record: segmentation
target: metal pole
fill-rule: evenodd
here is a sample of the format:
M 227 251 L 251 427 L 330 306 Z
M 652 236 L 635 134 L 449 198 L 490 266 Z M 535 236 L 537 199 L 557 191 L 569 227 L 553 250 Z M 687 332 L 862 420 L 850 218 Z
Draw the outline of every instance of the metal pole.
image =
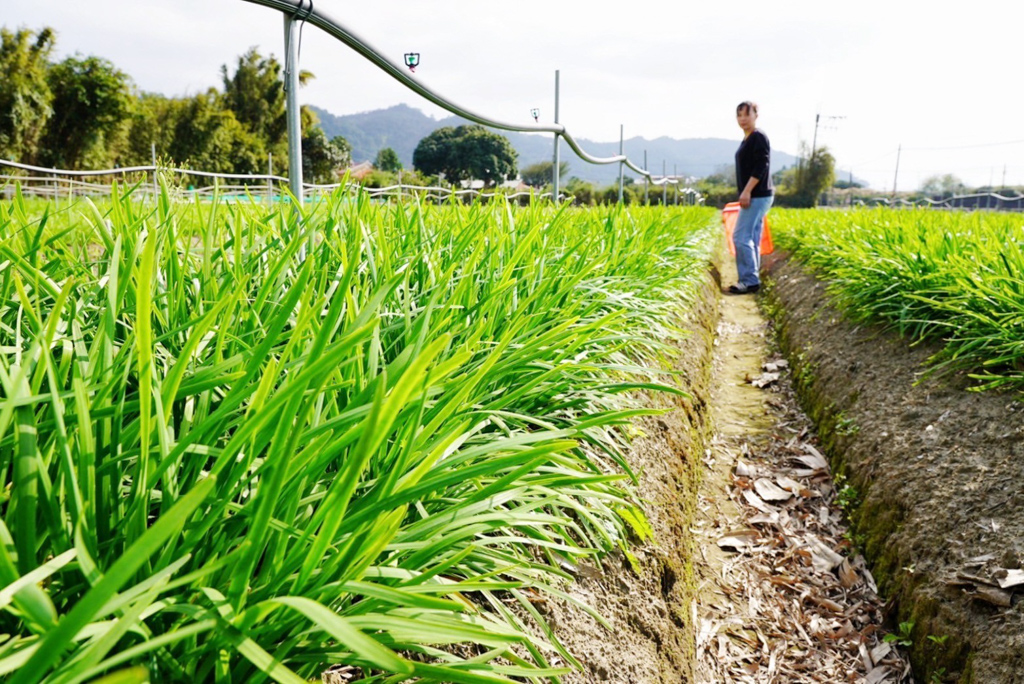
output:
M 268 177 L 267 182 L 267 197 L 269 206 L 273 206 L 273 179 Z M 273 166 L 272 153 L 268 153 L 268 176 L 273 176 Z
M 159 196 L 159 190 L 157 174 L 157 160 L 155 146 L 155 142 L 151 142 L 151 156 L 152 164 L 154 168 L 153 173 L 154 201 L 156 201 Z
M 898 147 L 897 157 L 894 178 L 894 183 L 892 196 L 895 198 L 897 189 L 898 173 L 900 159 L 901 153 L 901 143 Z
M 662 206 L 667 206 L 667 161 L 663 159 L 663 197 Z
M 557 205 L 559 196 L 560 154 L 560 141 L 559 134 L 555 132 L 554 137 L 553 166 L 552 171 L 552 200 Z M 560 71 L 556 69 L 555 74 L 554 124 L 559 124 L 559 93 Z
M 816 139 L 820 117 L 820 113 L 816 114 L 815 121 L 815 127 L 813 136 L 812 143 L 811 159 L 813 159 L 816 148 Z
M 645 174 L 644 178 L 645 184 L 645 194 L 644 196 L 645 206 L 649 206 L 649 176 Z M 647 159 L 647 152 L 645 149 L 644 154 L 644 170 L 648 172 Z
M 290 15 L 285 14 L 284 19 L 285 49 L 285 80 L 287 131 L 289 150 L 289 187 L 296 200 L 301 203 L 303 180 L 302 175 L 301 122 L 298 98 L 299 78 L 298 51 L 298 22 Z
M 621 160 L 619 163 L 619 178 L 618 201 L 621 204 L 623 200 L 624 164 Z M 619 155 L 623 157 L 624 151 L 624 126 L 620 123 L 620 140 Z

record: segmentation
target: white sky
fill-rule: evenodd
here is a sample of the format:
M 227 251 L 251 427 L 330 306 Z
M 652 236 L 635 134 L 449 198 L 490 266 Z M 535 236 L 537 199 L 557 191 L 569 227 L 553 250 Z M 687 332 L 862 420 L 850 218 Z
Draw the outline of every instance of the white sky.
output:
M 552 121 L 554 69 L 561 70 L 561 120 L 578 139 L 615 140 L 622 123 L 627 137 L 740 137 L 733 110 L 742 99 L 754 99 L 761 107 L 760 127 L 768 133 L 774 148 L 796 154 L 799 140 L 812 141 L 815 115 L 845 117 L 818 131 L 818 142 L 833 149 L 841 174 L 851 171 L 880 189 L 892 190 L 897 146 L 903 144 L 898 189 L 914 189 L 931 174 L 954 173 L 969 184 L 1002 183 L 1024 184 L 1024 92 L 1019 83 L 1021 8 L 1016 3 L 985 0 L 952 6 L 895 0 L 848 3 L 796 0 L 711 2 L 654 0 L 613 6 L 591 1 L 385 0 L 370 1 L 314 0 L 317 6 L 399 64 L 408 50 L 422 53 L 416 76 L 434 90 L 465 107 L 492 118 L 530 123 L 529 108 L 540 107 L 542 121 Z M 0 23 L 8 28 L 53 26 L 58 33 L 58 56 L 79 52 L 106 57 L 131 76 L 140 89 L 172 95 L 192 94 L 219 84 L 221 64 L 232 64 L 249 46 L 283 57 L 282 19 L 279 12 L 238 0 L 0 0 Z M 302 100 L 341 115 L 405 103 L 438 117 L 444 115 L 314 26 L 305 27 L 300 65 L 317 76 L 303 91 Z

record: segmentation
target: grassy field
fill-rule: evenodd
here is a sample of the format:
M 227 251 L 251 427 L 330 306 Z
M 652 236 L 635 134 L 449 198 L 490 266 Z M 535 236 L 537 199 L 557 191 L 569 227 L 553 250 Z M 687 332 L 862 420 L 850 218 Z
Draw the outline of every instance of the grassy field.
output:
M 145 681 L 302 682 L 333 662 L 356 665 L 365 681 L 491 682 L 564 673 L 548 661 L 575 664 L 530 601 L 535 595 L 559 595 L 567 564 L 595 559 L 648 533 L 622 453 L 630 420 L 649 411 L 630 398 L 637 388 L 682 391 L 668 372 L 683 313 L 701 281 L 718 226 L 710 210 L 521 208 L 499 203 L 469 206 L 383 205 L 339 195 L 296 214 L 288 207 L 160 202 L 147 207 L 122 196 L 96 207 L 86 200 L 56 205 L 20 199 L 0 204 L 0 609 L 0 677 L 9 682 Z
M 772 213 L 772 226 L 778 245 L 790 251 L 824 278 L 834 299 L 854 319 L 888 323 L 912 341 L 931 339 L 941 341 L 944 349 L 933 359 L 937 368 L 966 369 L 982 389 L 1002 388 L 1024 391 L 1024 223 L 1018 213 L 950 212 L 923 210 L 868 209 L 856 211 L 808 210 L 780 210 Z

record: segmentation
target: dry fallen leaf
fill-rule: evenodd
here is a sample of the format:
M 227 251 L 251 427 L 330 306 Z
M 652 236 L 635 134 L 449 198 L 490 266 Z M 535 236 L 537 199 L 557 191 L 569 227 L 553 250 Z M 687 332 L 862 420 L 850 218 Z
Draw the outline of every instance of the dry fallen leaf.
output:
M 861 642 L 858 646 L 858 651 L 866 672 L 870 672 L 874 667 L 874 663 L 869 654 L 867 647 Z
M 775 525 L 779 524 L 780 519 L 778 513 L 767 513 L 767 514 L 755 516 L 748 519 L 749 524 L 768 524 Z
M 969 565 L 982 565 L 990 561 L 995 560 L 997 556 L 994 554 L 985 554 L 969 559 L 966 564 Z
M 1004 570 L 1006 576 L 998 580 L 1000 588 L 1005 589 L 1024 585 L 1024 570 L 1014 569 L 1016 570 Z M 997 576 L 1002 574 L 1001 572 L 997 572 Z
M 889 677 L 890 672 L 888 668 L 884 666 L 878 666 L 871 670 L 864 679 L 865 684 L 879 684 L 884 681 Z
M 783 489 L 767 478 L 758 478 L 754 483 L 755 491 L 766 501 L 785 501 L 791 498 L 793 494 L 787 490 Z
M 808 547 L 812 555 L 812 562 L 815 568 L 822 572 L 830 572 L 834 568 L 844 561 L 844 557 L 830 548 L 815 536 L 807 533 Z
M 758 377 L 749 381 L 754 386 L 758 388 L 763 388 L 778 381 L 780 377 L 780 373 L 777 372 L 773 373 L 765 373 Z
M 892 649 L 891 644 L 883 641 L 873 649 L 870 651 L 870 655 L 873 662 L 878 663 L 888 656 Z
M 784 489 L 796 495 L 800 496 L 802 491 L 807 491 L 806 487 L 791 478 L 782 476 L 776 479 L 777 484 Z
M 804 443 L 803 448 L 807 453 L 807 455 L 798 456 L 796 459 L 813 469 L 828 469 L 828 461 L 816 448 L 809 444 Z
M 1010 607 L 1011 603 L 1011 595 L 1005 591 L 986 586 L 979 586 L 975 593 L 971 594 L 971 597 L 977 600 L 985 602 L 998 607 Z
M 358 669 L 350 665 L 340 664 L 336 664 L 329 667 L 328 669 L 321 673 L 321 677 L 323 684 L 345 684 L 362 677 Z
M 771 514 L 777 512 L 775 508 L 767 505 L 754 491 L 748 490 L 743 490 L 743 496 L 748 504 L 765 514 Z
M 756 544 L 760 537 L 759 532 L 754 529 L 748 528 L 729 532 L 717 541 L 718 546 L 722 548 L 734 548 L 738 549 Z
M 848 559 L 844 559 L 840 565 L 839 570 L 839 578 L 841 583 L 844 588 L 850 588 L 854 586 L 860 581 L 860 577 L 851 565 Z

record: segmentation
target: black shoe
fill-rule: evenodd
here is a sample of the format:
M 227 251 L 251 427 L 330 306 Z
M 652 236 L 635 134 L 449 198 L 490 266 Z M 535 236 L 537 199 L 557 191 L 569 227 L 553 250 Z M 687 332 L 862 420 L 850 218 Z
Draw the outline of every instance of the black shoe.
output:
M 751 294 L 755 293 L 759 290 L 760 286 L 759 284 L 748 286 L 746 286 L 741 283 L 737 283 L 728 287 L 728 293 L 736 295 L 745 294 Z

